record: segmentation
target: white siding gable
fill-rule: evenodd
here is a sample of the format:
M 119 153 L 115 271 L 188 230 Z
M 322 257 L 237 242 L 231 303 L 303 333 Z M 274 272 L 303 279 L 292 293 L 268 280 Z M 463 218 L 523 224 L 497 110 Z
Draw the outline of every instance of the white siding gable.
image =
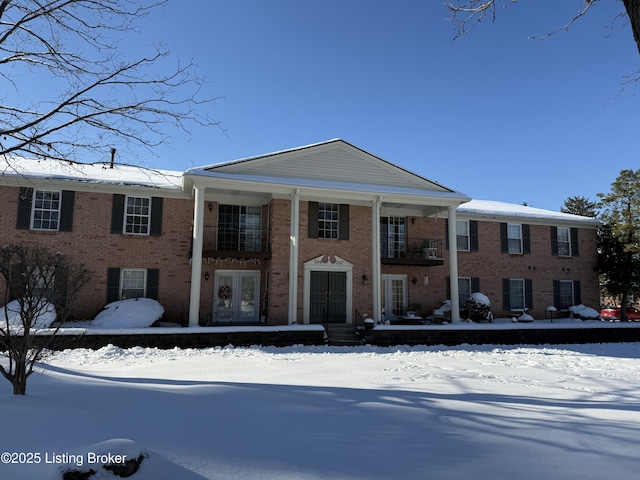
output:
M 345 182 L 396 187 L 414 188 L 439 192 L 452 192 L 452 190 L 405 170 L 341 140 L 333 140 L 328 142 L 223 164 L 204 167 L 205 171 L 229 174 L 279 178 L 313 180 L 333 182 Z

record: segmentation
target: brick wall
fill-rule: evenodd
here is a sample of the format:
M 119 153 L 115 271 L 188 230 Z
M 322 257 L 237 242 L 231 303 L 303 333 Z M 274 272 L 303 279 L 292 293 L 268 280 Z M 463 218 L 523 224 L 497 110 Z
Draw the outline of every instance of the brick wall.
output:
M 76 261 L 85 264 L 93 275 L 91 282 L 81 291 L 75 307 L 71 313 L 75 317 L 81 319 L 91 318 L 103 308 L 106 302 L 107 272 L 108 267 L 129 268 L 160 268 L 159 287 L 159 300 L 166 310 L 165 319 L 183 322 L 188 308 L 190 277 L 189 252 L 190 246 L 190 231 L 193 214 L 193 202 L 186 199 L 165 198 L 163 204 L 162 235 L 156 237 L 110 234 L 112 194 L 85 192 L 75 192 L 73 232 L 42 232 L 16 229 L 16 223 L 19 189 L 14 187 L 0 187 L 0 202 L 3 206 L 0 215 L 0 243 L 38 243 L 44 246 L 61 251 Z
M 478 225 L 479 252 L 458 252 L 459 276 L 464 277 L 480 277 L 480 291 L 488 296 L 492 303 L 492 310 L 496 316 L 510 316 L 510 312 L 504 311 L 502 295 L 502 278 L 532 279 L 533 285 L 533 310 L 531 314 L 536 318 L 545 318 L 545 308 L 554 304 L 553 291 L 553 280 L 569 280 L 581 282 L 582 303 L 598 310 L 599 300 L 597 275 L 594 270 L 596 259 L 596 235 L 594 229 L 578 229 L 579 249 L 579 256 L 575 257 L 552 256 L 550 227 L 545 225 L 530 225 L 531 254 L 513 255 L 501 252 L 500 239 L 500 223 L 481 221 Z

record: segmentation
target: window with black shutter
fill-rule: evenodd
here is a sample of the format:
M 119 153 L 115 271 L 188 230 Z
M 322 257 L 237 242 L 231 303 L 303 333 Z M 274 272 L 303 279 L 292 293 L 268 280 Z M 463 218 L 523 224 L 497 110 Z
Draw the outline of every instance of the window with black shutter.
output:
M 114 194 L 112 204 L 111 227 L 111 233 L 118 234 L 136 235 L 145 236 L 160 236 L 162 231 L 163 197 L 148 197 L 130 196 L 118 194 Z
M 308 205 L 308 238 L 315 238 L 349 240 L 349 204 L 335 204 L 323 202 L 312 202 L 310 201 Z
M 26 188 L 20 188 L 19 192 L 16 228 L 29 230 L 55 232 L 55 231 L 68 232 L 72 231 L 75 195 L 75 191 Z

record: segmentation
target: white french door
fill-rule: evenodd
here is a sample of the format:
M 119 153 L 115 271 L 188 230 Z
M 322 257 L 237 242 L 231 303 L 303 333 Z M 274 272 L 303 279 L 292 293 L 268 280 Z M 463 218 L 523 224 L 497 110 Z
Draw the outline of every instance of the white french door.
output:
M 382 275 L 381 296 L 382 294 L 382 321 L 389 321 L 394 320 L 403 315 L 407 305 L 407 275 Z
M 260 271 L 232 270 L 217 270 L 215 274 L 214 287 L 214 322 L 227 324 L 234 323 L 257 323 L 259 319 L 260 298 L 259 294 L 260 284 Z

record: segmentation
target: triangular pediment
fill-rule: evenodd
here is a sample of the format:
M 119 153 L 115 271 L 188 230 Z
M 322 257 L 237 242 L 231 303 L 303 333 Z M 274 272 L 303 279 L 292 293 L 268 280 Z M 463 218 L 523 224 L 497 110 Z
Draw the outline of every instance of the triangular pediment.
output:
M 243 176 L 258 176 L 263 178 L 312 180 L 327 182 L 344 182 L 393 187 L 413 188 L 438 192 L 451 192 L 453 191 L 432 181 L 406 170 L 341 140 L 337 139 L 326 142 L 222 164 L 205 167 L 204 171 Z

